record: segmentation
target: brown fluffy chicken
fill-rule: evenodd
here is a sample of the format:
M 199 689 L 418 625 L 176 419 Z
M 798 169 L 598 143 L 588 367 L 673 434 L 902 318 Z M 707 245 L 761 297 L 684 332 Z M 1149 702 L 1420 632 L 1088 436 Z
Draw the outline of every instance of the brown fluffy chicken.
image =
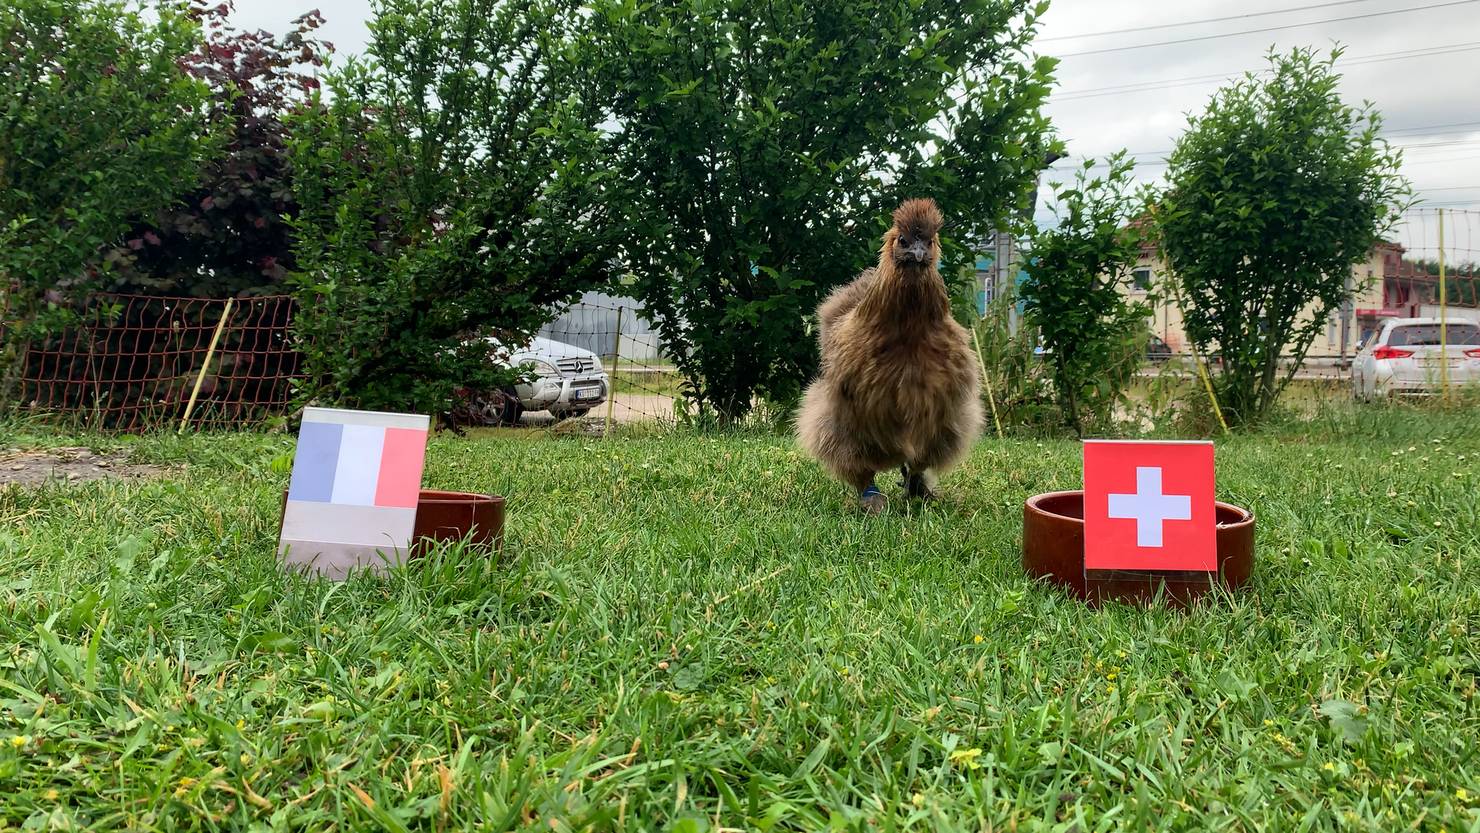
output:
M 967 331 L 951 317 L 946 287 L 937 267 L 942 216 L 932 199 L 907 200 L 893 213 L 894 225 L 885 233 L 879 263 L 835 291 L 818 307 L 821 374 L 808 388 L 796 421 L 799 441 L 829 472 L 857 490 L 861 509 L 871 513 L 881 512 L 888 502 L 875 484 L 876 473 L 899 467 L 909 496 L 931 498 L 932 479 L 961 460 L 982 431 L 983 417 L 979 394 L 980 376 Z

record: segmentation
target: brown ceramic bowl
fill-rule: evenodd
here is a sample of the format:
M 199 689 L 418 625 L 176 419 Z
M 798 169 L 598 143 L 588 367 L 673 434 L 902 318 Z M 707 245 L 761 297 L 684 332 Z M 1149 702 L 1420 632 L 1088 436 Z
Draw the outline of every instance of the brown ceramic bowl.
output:
M 414 558 L 424 554 L 429 546 L 437 543 L 461 541 L 467 538 L 474 547 L 496 551 L 501 548 L 503 538 L 505 499 L 496 495 L 430 490 L 422 489 L 419 495 L 410 557 Z M 288 490 L 284 490 L 283 497 L 285 510 Z
M 1087 580 L 1084 568 L 1083 490 L 1039 494 L 1026 501 L 1024 508 L 1023 566 L 1028 574 L 1063 587 L 1078 598 L 1096 606 L 1108 599 L 1133 603 L 1162 599 L 1178 607 L 1185 607 L 1220 584 L 1230 591 L 1246 583 L 1252 573 L 1255 519 L 1251 511 L 1226 503 L 1216 502 L 1216 534 L 1219 569 L 1217 573 L 1183 572 L 1096 571 Z
M 501 549 L 504 523 L 505 500 L 502 496 L 431 490 L 420 490 L 413 539 L 412 558 L 423 554 L 428 543 L 462 541 L 471 533 L 470 544 L 495 550 Z

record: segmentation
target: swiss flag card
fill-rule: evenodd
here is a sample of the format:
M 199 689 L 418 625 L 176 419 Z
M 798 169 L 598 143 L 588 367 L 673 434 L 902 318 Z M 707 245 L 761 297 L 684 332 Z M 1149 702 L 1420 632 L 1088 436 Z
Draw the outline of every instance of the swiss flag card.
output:
M 1085 570 L 1176 571 L 1217 571 L 1214 468 L 1214 445 L 1208 442 L 1084 441 L 1084 495 Z

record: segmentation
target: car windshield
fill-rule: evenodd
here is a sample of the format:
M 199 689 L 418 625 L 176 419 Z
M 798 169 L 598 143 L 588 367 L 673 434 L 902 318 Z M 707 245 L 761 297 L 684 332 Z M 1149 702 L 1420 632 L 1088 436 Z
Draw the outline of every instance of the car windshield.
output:
M 1439 346 L 1441 342 L 1441 326 L 1437 324 L 1396 326 L 1389 334 L 1387 342 L 1389 346 Z M 1480 326 L 1467 323 L 1449 323 L 1447 327 L 1447 343 L 1451 345 L 1480 345 Z

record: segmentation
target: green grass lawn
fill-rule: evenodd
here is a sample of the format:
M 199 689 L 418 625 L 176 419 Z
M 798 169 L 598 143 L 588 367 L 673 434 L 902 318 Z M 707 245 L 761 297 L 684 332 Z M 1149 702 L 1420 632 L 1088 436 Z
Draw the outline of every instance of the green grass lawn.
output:
M 932 507 L 906 506 L 890 483 L 891 514 L 869 519 L 784 438 L 766 435 L 652 435 L 598 440 L 514 431 L 432 441 L 427 485 L 507 494 L 510 538 L 499 562 L 449 550 L 389 577 L 332 584 L 282 576 L 272 558 L 291 441 L 285 436 L 150 437 L 131 445 L 137 460 L 182 465 L 172 478 L 0 490 L 0 828 L 279 829 L 798 830 L 1475 830 L 1480 827 L 1480 475 L 1480 418 L 1396 408 L 1343 414 L 1219 442 L 1219 494 L 1258 513 L 1257 570 L 1246 592 L 1187 613 L 1120 607 L 1094 611 L 1025 579 L 1019 567 L 1020 504 L 1030 493 L 1079 485 L 1077 443 L 985 440 Z M 46 444 L 56 437 L 0 428 L 0 446 Z

